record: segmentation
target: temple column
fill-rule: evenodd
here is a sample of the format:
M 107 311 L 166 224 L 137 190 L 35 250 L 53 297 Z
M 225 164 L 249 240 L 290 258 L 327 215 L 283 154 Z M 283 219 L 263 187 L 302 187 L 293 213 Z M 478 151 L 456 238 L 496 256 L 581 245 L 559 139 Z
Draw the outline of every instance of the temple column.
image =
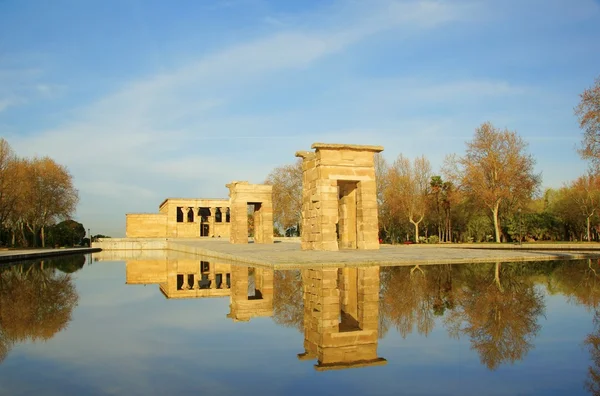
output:
M 209 269 L 208 279 L 210 280 L 210 288 L 212 289 L 216 289 L 216 276 L 215 265 L 211 265 Z
M 210 207 L 210 211 L 209 224 L 209 236 L 214 236 L 215 234 L 215 223 L 216 217 L 215 219 L 216 213 L 216 207 Z
M 181 275 L 183 275 L 183 279 L 182 290 L 188 290 L 189 288 L 188 279 L 188 275 L 189 274 L 185 273 Z
M 186 223 L 188 222 L 188 215 L 190 208 L 188 207 L 182 207 L 183 217 L 183 222 Z

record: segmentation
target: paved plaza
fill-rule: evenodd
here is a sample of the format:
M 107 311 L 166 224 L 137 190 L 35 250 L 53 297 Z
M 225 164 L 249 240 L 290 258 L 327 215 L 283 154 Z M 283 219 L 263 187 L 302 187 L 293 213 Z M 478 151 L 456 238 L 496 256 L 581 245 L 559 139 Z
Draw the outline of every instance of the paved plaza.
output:
M 223 240 L 170 240 L 167 245 L 169 250 L 222 259 L 229 261 L 271 267 L 277 269 L 306 267 L 383 265 L 387 266 L 490 262 L 511 262 L 592 258 L 600 258 L 600 247 L 585 251 L 561 250 L 549 250 L 560 248 L 565 249 L 564 245 L 549 245 L 540 247 L 540 250 L 523 250 L 531 248 L 524 246 L 520 247 L 511 245 L 490 245 L 495 249 L 483 248 L 489 245 L 479 245 L 477 249 L 470 245 L 382 245 L 379 250 L 367 250 L 313 251 L 302 251 L 299 243 L 285 242 L 270 244 L 257 244 L 235 245 Z

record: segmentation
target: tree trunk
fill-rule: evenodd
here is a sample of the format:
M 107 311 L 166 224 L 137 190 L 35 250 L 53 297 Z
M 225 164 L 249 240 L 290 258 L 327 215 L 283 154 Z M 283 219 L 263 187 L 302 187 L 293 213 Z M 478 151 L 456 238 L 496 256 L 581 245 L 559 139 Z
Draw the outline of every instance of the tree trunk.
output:
M 409 218 L 409 220 L 415 227 L 415 243 L 419 243 L 419 224 L 423 219 L 424 215 L 423 217 L 422 215 L 418 222 L 417 220 L 416 222 L 411 218 Z
M 499 291 L 503 292 L 504 291 L 500 282 L 500 269 L 501 263 L 497 262 L 495 265 L 495 275 L 494 280 L 497 286 Z
M 591 235 L 590 218 L 592 216 L 588 216 L 587 219 L 587 241 L 590 242 L 591 240 Z
M 45 237 L 44 226 L 42 226 L 41 229 L 41 238 L 42 248 L 45 248 Z
M 22 222 L 20 225 L 21 236 L 23 245 L 25 245 L 26 248 L 28 245 L 28 241 L 26 239 L 24 231 L 24 226 Z
M 497 243 L 501 243 L 500 234 L 500 230 L 499 226 L 498 217 L 499 207 L 500 201 L 497 201 L 494 206 L 492 210 L 493 214 L 493 218 L 495 234 L 495 239 Z

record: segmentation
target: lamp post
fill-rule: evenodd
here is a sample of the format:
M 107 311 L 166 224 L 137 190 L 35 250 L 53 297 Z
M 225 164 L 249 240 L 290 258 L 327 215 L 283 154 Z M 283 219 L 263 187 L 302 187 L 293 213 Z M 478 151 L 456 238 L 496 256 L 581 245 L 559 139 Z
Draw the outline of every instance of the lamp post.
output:
M 522 223 L 521 218 L 522 220 L 521 213 L 521 208 L 518 208 L 519 220 L 519 246 L 523 245 L 522 244 L 522 238 L 521 229 Z

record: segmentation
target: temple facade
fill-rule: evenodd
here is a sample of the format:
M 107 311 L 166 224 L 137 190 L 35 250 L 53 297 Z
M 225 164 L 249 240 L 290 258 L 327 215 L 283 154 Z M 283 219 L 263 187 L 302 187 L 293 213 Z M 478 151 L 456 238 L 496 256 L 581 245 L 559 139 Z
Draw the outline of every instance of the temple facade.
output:
M 225 199 L 194 199 L 168 198 L 161 203 L 158 214 L 138 213 L 126 214 L 126 237 L 131 238 L 179 238 L 216 237 L 229 238 L 231 219 L 229 200 Z

